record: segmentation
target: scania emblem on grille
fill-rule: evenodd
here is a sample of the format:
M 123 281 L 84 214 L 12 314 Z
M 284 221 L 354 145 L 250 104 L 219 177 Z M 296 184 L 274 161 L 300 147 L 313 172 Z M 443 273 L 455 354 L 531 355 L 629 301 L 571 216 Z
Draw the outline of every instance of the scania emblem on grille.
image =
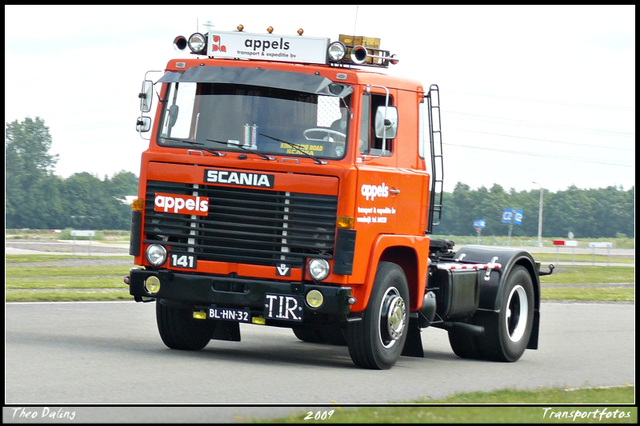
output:
M 216 183 L 229 185 L 253 187 L 264 188 L 274 188 L 275 175 L 271 174 L 253 173 L 211 169 L 206 169 L 204 176 L 204 183 Z
M 276 271 L 277 276 L 290 276 L 291 272 L 291 268 L 289 264 L 282 263 L 278 265 L 277 264 Z

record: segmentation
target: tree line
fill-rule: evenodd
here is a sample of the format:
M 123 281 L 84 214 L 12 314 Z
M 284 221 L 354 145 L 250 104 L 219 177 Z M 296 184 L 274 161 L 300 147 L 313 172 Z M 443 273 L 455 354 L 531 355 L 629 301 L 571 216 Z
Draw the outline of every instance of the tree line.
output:
M 15 121 L 6 125 L 5 160 L 5 205 L 6 229 L 56 229 L 125 230 L 129 229 L 131 217 L 131 207 L 123 202 L 126 196 L 137 194 L 138 179 L 134 173 L 122 171 L 102 180 L 87 172 L 74 174 L 64 179 L 52 173 L 59 157 L 49 152 L 52 140 L 48 129 L 41 118 L 27 118 L 22 122 Z
M 554 193 L 543 190 L 542 237 L 567 238 L 570 232 L 577 238 L 606 238 L 625 237 L 634 238 L 635 200 L 634 187 L 626 191 L 612 186 L 598 189 L 582 189 L 572 186 L 565 190 Z M 452 193 L 443 193 L 443 210 L 441 224 L 434 228 L 435 233 L 442 235 L 477 235 L 473 225 L 476 220 L 485 220 L 485 228 L 481 230 L 482 235 L 508 236 L 509 224 L 501 222 L 504 209 L 522 210 L 522 225 L 513 225 L 511 236 L 538 236 L 540 190 L 524 191 L 517 192 L 513 189 L 506 191 L 502 186 L 495 184 L 489 189 L 482 187 L 473 191 L 467 184 L 457 183 Z
M 7 123 L 5 151 L 6 167 L 6 229 L 60 229 L 129 230 L 131 216 L 130 207 L 121 201 L 127 196 L 137 194 L 138 177 L 132 173 L 122 171 L 102 180 L 87 172 L 77 173 L 65 179 L 55 175 L 53 171 L 58 158 L 50 153 L 51 137 L 42 119 L 27 118 L 22 122 Z M 577 238 L 634 237 L 635 204 L 634 187 L 626 191 L 613 187 L 597 189 L 582 189 L 572 186 L 556 193 L 543 192 L 543 237 L 567 237 L 570 231 Z M 496 183 L 490 189 L 483 187 L 472 191 L 467 184 L 458 183 L 452 193 L 443 193 L 443 211 L 441 224 L 433 229 L 435 233 L 441 235 L 476 235 L 473 222 L 480 219 L 486 221 L 481 235 L 503 236 L 508 234 L 509 225 L 502 223 L 503 209 L 517 209 L 523 212 L 522 225 L 512 225 L 512 236 L 537 236 L 540 190 L 515 192 L 514 188 L 508 191 Z

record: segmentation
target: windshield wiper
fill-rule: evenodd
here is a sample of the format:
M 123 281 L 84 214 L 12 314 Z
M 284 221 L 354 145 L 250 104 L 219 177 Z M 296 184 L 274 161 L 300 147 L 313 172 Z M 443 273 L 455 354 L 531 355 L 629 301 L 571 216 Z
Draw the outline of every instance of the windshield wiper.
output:
M 263 158 L 263 159 L 271 161 L 276 160 L 276 158 L 274 157 L 269 156 L 256 150 L 251 149 L 239 144 L 233 144 L 229 145 L 229 143 L 227 142 L 210 139 L 205 139 L 208 141 L 220 144 L 223 144 L 227 146 L 230 146 L 241 148 L 242 150 L 253 153 Z
M 316 164 L 326 165 L 329 162 L 320 159 L 305 151 L 304 150 L 301 145 L 293 143 L 280 139 L 261 133 L 258 134 L 268 138 L 279 142 L 284 143 L 292 147 L 308 158 L 313 159 Z
M 219 157 L 226 156 L 226 154 L 215 150 L 204 147 L 204 144 L 199 142 L 192 141 L 180 139 L 164 138 L 160 138 L 166 141 L 168 141 L 188 144 L 197 146 L 200 149 L 207 152 Z

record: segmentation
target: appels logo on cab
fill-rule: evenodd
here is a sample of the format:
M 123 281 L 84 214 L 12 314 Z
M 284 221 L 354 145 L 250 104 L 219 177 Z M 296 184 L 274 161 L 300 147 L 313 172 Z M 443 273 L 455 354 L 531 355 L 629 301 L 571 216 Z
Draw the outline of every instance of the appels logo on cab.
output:
M 209 201 L 207 197 L 160 193 L 156 193 L 154 200 L 154 211 L 161 212 L 204 216 L 208 216 L 208 205 Z

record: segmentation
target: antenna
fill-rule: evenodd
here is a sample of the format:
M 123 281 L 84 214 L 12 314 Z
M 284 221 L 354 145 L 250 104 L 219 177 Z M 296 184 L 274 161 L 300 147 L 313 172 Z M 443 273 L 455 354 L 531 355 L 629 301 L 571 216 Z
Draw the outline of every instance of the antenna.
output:
M 354 29 L 353 34 L 355 37 L 356 32 L 357 20 L 358 10 L 359 6 L 356 6 L 356 12 L 354 22 Z

